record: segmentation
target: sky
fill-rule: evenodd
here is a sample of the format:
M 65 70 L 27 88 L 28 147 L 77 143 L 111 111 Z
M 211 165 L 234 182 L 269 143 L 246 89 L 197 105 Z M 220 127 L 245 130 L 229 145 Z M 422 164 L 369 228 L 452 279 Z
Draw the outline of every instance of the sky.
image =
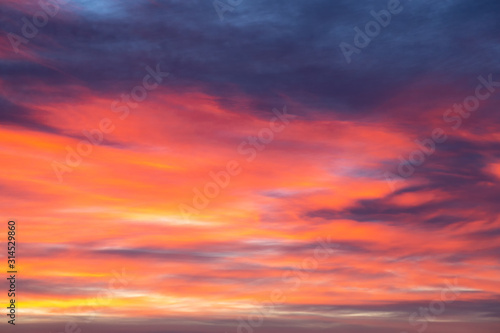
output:
M 500 112 L 500 2 L 493 0 L 472 1 L 462 0 L 307 0 L 134 0 L 0 0 L 0 186 L 2 290 L 0 300 L 4 309 L 8 306 L 7 221 L 16 220 L 16 326 L 8 323 L 7 309 L 0 324 L 1 332 L 80 333 L 260 333 L 303 332 L 384 333 L 498 332 L 500 328 Z

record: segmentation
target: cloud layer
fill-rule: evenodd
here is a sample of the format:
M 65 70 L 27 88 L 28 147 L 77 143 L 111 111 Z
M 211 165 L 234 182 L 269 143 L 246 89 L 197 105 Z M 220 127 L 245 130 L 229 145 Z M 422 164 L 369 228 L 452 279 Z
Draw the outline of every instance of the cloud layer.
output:
M 499 254 L 500 142 L 498 105 L 500 100 L 499 2 L 493 1 L 401 1 L 401 12 L 347 63 L 339 45 L 344 42 L 355 45 L 356 27 L 362 29 L 389 5 L 387 1 L 234 1 L 221 20 L 211 1 L 119 1 L 75 0 L 53 7 L 42 6 L 36 1 L 2 1 L 0 65 L 1 206 L 4 218 L 17 220 L 19 232 L 21 332 L 61 332 L 70 321 L 86 332 L 235 332 L 246 324 L 261 332 L 402 332 L 425 328 L 426 332 L 497 332 L 499 325 Z M 422 317 L 420 308 L 432 310 L 433 301 L 444 305 L 443 311 Z M 483 97 L 470 112 L 470 96 L 477 96 L 478 84 Z M 278 290 L 282 295 L 271 310 L 264 306 Z M 436 129 L 447 138 L 428 148 Z M 328 255 L 319 259 L 319 242 L 330 244 Z M 451 285 L 456 297 L 451 302 L 441 299 Z

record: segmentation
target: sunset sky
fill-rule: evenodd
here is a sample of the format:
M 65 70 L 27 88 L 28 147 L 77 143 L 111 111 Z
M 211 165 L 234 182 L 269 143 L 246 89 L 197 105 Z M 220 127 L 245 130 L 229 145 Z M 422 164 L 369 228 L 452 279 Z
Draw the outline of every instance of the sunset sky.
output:
M 359 0 L 121 0 L 0 0 L 0 126 L 1 304 L 3 309 L 0 332 L 35 333 L 311 333 L 324 332 L 355 333 L 500 333 L 500 2 L 493 0 Z M 7 324 L 7 223 L 10 219 L 17 221 L 17 325 Z

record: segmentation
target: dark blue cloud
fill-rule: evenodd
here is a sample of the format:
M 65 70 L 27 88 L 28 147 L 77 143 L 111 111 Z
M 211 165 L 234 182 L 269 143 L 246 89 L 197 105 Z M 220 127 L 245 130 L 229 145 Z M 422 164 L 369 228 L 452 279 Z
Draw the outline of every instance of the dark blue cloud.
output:
M 224 22 L 220 21 L 210 1 L 161 1 L 132 2 L 79 2 L 76 17 L 66 20 L 63 12 L 54 17 L 26 47 L 67 75 L 31 66 L 30 75 L 64 84 L 72 80 L 82 81 L 97 92 L 121 91 L 137 80 L 145 66 L 161 62 L 177 79 L 173 85 L 184 88 L 195 84 L 220 99 L 221 103 L 231 103 L 231 95 L 235 90 L 253 96 L 255 107 L 268 111 L 283 94 L 292 96 L 311 108 L 328 111 L 337 110 L 343 116 L 385 112 L 377 108 L 405 87 L 424 77 L 432 77 L 437 88 L 446 85 L 467 86 L 470 79 L 484 73 L 498 72 L 500 49 L 495 42 L 500 26 L 494 14 L 499 8 L 497 1 L 484 1 L 479 5 L 464 1 L 402 1 L 405 10 L 393 17 L 391 23 L 348 65 L 338 46 L 342 42 L 352 43 L 354 35 L 353 27 L 360 26 L 373 19 L 369 11 L 387 9 L 387 1 L 272 1 L 245 1 L 232 12 L 226 12 Z M 22 13 L 11 11 L 6 31 L 19 31 Z M 443 96 L 426 96 L 429 106 L 442 100 Z

